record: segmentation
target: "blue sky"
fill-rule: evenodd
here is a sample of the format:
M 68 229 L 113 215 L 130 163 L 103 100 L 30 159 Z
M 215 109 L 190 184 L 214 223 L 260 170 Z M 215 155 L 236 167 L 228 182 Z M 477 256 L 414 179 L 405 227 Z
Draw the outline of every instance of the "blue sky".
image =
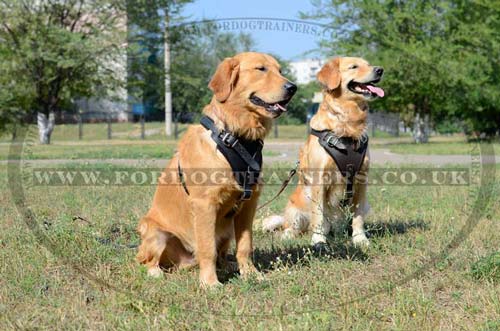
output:
M 252 18 L 270 18 L 259 20 L 223 20 L 218 22 L 225 25 L 227 31 L 236 32 L 245 32 L 250 34 L 256 43 L 256 51 L 272 53 L 280 56 L 288 60 L 294 60 L 315 56 L 303 54 L 316 48 L 319 38 L 313 31 L 319 32 L 322 27 L 287 20 L 300 20 L 299 11 L 310 12 L 313 8 L 308 0 L 293 1 L 275 0 L 195 0 L 195 2 L 186 6 L 183 12 L 189 22 L 207 19 Z M 280 19 L 286 20 L 275 20 L 271 18 Z

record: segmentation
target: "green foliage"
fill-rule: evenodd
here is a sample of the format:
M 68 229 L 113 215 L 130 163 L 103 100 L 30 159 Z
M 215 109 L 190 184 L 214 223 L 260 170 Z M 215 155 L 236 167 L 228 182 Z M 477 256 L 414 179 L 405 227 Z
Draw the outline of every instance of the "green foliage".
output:
M 463 128 L 455 121 L 448 119 L 444 119 L 436 123 L 435 127 L 436 131 L 440 134 L 450 134 L 459 133 L 463 131 Z
M 279 119 L 279 124 L 291 124 L 295 125 L 307 122 L 306 121 L 307 113 L 312 104 L 312 100 L 314 93 L 321 90 L 317 82 L 314 81 L 307 84 L 303 84 L 299 85 L 296 93 L 290 102 L 287 107 L 287 113 Z M 270 54 L 280 63 L 282 75 L 287 78 L 292 82 L 296 82 L 296 78 L 291 70 L 289 63 L 276 54 Z
M 199 113 L 205 105 L 209 103 L 213 94 L 207 87 L 210 80 L 218 65 L 223 59 L 244 51 L 248 51 L 252 50 L 254 43 L 250 36 L 246 34 L 221 33 L 214 26 L 205 25 L 191 31 L 181 27 L 174 29 L 174 34 L 182 34 L 182 38 L 178 38 L 172 45 L 172 65 L 171 69 L 172 87 L 172 99 L 174 111 L 178 113 L 183 112 L 188 112 Z
M 471 273 L 474 278 L 478 280 L 486 280 L 496 282 L 500 281 L 500 252 L 496 252 L 489 255 L 483 257 L 474 263 L 472 265 L 471 269 Z
M 430 114 L 436 123 L 445 119 L 462 120 L 470 123 L 470 131 L 474 130 L 493 134 L 500 126 L 500 92 L 498 88 L 500 79 L 500 1 L 469 1 L 393 1 L 334 0 L 329 2 L 313 1 L 317 11 L 305 17 L 327 20 L 336 34 L 322 41 L 321 46 L 328 50 L 328 55 L 358 55 L 366 58 L 372 63 L 383 66 L 387 71 L 382 84 L 387 93 L 387 97 L 379 101 L 386 110 L 408 114 Z
M 314 93 L 320 91 L 321 89 L 317 82 L 314 81 L 307 84 L 298 85 L 298 89 L 294 97 L 288 106 L 288 115 L 300 121 L 301 124 L 306 122 L 307 113 L 312 106 L 312 100 Z
M 254 42 L 248 34 L 221 33 L 214 24 L 204 23 L 189 25 L 182 24 L 183 18 L 179 16 L 180 8 L 191 0 L 172 2 L 159 1 L 132 1 L 127 12 L 133 29 L 129 36 L 130 45 L 129 52 L 129 69 L 128 90 L 135 100 L 142 102 L 152 107 L 157 117 L 162 116 L 164 109 L 164 42 L 165 14 L 167 10 L 169 28 L 168 35 L 171 54 L 171 63 L 170 72 L 173 110 L 175 114 L 186 113 L 199 113 L 203 107 L 210 101 L 212 94 L 207 86 L 210 79 L 220 61 L 227 57 L 243 51 L 249 51 L 254 47 Z
M 103 95 L 105 92 L 115 90 L 121 83 L 118 78 L 116 64 L 123 41 L 122 35 L 124 18 L 120 1 L 108 0 L 89 1 L 89 0 L 57 2 L 45 0 L 36 1 L 15 0 L 0 2 L 0 84 L 0 129 L 4 129 L 10 123 L 19 123 L 22 118 L 34 112 L 47 113 L 60 110 L 61 106 L 78 97 Z

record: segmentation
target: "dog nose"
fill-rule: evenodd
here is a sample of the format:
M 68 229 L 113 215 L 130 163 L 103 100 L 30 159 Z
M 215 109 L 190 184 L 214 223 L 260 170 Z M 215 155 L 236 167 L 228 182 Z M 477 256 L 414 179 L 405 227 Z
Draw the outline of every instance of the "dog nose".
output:
M 297 90 L 297 86 L 294 84 L 290 82 L 286 82 L 288 83 L 285 83 L 284 88 L 289 94 L 293 95 Z
M 384 71 L 385 70 L 381 67 L 375 67 L 374 69 L 377 75 L 382 76 L 382 75 Z

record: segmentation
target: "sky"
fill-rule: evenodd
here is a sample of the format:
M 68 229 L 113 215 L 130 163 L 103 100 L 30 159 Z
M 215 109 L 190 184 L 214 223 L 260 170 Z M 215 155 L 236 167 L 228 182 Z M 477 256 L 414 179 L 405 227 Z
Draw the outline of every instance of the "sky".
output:
M 317 43 L 324 28 L 314 24 L 314 21 L 304 21 L 300 22 L 299 11 L 310 12 L 313 8 L 308 0 L 244 0 L 195 0 L 194 3 L 186 5 L 182 14 L 186 17 L 186 21 L 198 21 L 206 19 L 216 19 L 222 30 L 237 33 L 242 32 L 249 33 L 255 42 L 257 51 L 275 54 L 286 60 L 297 60 L 308 58 L 317 57 L 319 53 L 305 54 L 317 48 Z

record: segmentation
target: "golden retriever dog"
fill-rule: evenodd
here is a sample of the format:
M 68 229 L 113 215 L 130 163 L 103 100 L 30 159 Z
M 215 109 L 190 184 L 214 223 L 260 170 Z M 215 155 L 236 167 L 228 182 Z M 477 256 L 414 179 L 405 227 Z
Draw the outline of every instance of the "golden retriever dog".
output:
M 338 225 L 348 211 L 352 217 L 352 240 L 355 245 L 369 245 L 364 229 L 364 218 L 369 209 L 366 193 L 367 189 L 366 178 L 369 166 L 369 154 L 366 148 L 364 156 L 359 156 L 360 171 L 354 176 L 352 197 L 346 205 L 346 179 L 342 175 L 332 176 L 332 174 L 339 174 L 339 167 L 320 142 L 318 137 L 310 134 L 300 153 L 299 184 L 290 197 L 283 216 L 271 216 L 263 220 L 263 229 L 268 231 L 283 228 L 282 238 L 291 238 L 308 230 L 312 232 L 312 244 L 321 247 L 325 245 L 328 234 L 333 225 Z M 383 76 L 383 68 L 372 66 L 362 58 L 340 57 L 332 60 L 323 66 L 317 75 L 318 81 L 324 86 L 323 99 L 317 113 L 310 121 L 310 127 L 316 131 L 331 132 L 337 137 L 355 145 L 364 139 L 367 147 L 366 137 L 368 101 L 384 96 L 384 91 L 375 85 Z
M 161 176 L 150 210 L 140 221 L 137 229 L 141 237 L 141 242 L 136 259 L 147 267 L 149 276 L 162 276 L 162 268 L 185 268 L 199 265 L 200 270 L 199 277 L 202 288 L 220 285 L 216 273 L 216 262 L 223 264 L 232 239 L 236 241 L 236 258 L 241 276 L 245 277 L 257 271 L 251 259 L 252 247 L 252 226 L 260 190 L 259 184 L 253 185 L 250 199 L 241 200 L 242 189 L 231 172 L 232 168 L 211 137 L 212 132 L 201 125 L 192 125 L 180 140 L 177 151 L 167 166 L 162 175 L 176 174 L 168 184 L 162 184 Z M 209 84 L 214 95 L 211 101 L 203 110 L 217 128 L 229 132 L 242 141 L 259 142 L 266 136 L 272 125 L 272 120 L 281 114 L 296 91 L 296 86 L 281 75 L 280 66 L 274 58 L 266 54 L 247 52 L 222 60 Z M 195 176 L 188 176 L 193 169 L 204 172 L 206 176 L 223 173 L 230 174 L 201 184 Z

